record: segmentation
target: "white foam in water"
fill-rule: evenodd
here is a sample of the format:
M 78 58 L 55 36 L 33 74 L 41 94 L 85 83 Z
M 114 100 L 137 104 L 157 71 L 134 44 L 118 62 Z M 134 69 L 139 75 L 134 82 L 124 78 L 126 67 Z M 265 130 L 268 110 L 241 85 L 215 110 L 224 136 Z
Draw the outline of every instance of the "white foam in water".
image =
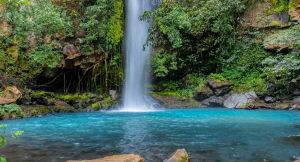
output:
M 143 44 L 146 42 L 148 34 L 149 23 L 139 20 L 139 16 L 143 14 L 144 10 L 151 10 L 151 0 L 126 0 L 126 13 L 127 17 L 126 24 L 126 34 L 125 36 L 126 40 L 125 44 L 126 62 L 126 75 L 125 80 L 124 103 L 124 107 L 119 111 L 132 112 L 144 112 L 153 111 L 153 107 L 145 101 L 143 84 L 148 81 L 146 80 L 144 73 L 146 61 L 150 58 L 151 48 L 149 47 L 143 52 Z

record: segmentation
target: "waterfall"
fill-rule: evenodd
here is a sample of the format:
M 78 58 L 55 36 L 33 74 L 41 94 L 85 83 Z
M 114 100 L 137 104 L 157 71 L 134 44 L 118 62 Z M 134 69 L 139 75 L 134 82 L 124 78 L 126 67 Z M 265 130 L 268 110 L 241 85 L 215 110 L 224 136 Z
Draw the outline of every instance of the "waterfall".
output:
M 148 29 L 150 26 L 150 24 L 146 22 L 140 21 L 138 17 L 143 14 L 144 10 L 151 10 L 151 0 L 126 0 L 126 19 L 125 42 L 126 64 L 125 86 L 124 97 L 124 108 L 121 110 L 130 111 L 145 111 L 149 109 L 143 100 L 144 96 L 144 83 L 148 81 L 145 77 L 144 73 L 146 61 L 148 60 L 151 52 L 151 48 L 149 47 L 143 52 L 143 44 L 146 42 L 148 34 Z

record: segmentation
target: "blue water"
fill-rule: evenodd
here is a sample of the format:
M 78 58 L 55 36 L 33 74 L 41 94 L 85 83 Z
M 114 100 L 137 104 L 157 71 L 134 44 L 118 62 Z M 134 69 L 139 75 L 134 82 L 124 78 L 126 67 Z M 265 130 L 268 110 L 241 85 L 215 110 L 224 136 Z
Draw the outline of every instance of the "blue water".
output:
M 101 112 L 56 114 L 38 118 L 31 118 L 16 120 L 0 121 L 0 125 L 5 123 L 12 130 L 22 130 L 26 132 L 17 140 L 8 139 L 8 147 L 0 150 L 0 155 L 7 157 L 8 160 L 13 162 L 38 161 L 59 161 L 93 159 L 103 157 L 109 155 L 133 153 L 140 155 L 148 161 L 158 162 L 166 158 L 177 149 L 185 148 L 193 161 L 209 160 L 216 161 L 270 161 L 274 160 L 281 161 L 292 161 L 289 159 L 300 153 L 300 146 L 295 144 L 283 141 L 281 137 L 286 137 L 292 135 L 300 135 L 300 129 L 294 126 L 300 122 L 300 112 L 290 111 L 254 110 L 256 111 L 227 109 L 203 109 L 165 110 L 154 112 L 137 113 L 123 112 Z

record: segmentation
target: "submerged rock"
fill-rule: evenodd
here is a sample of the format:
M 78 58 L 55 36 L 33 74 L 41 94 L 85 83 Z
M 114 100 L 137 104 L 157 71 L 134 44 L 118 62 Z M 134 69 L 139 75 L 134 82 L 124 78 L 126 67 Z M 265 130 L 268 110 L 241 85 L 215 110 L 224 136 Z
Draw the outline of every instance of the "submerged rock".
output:
M 248 92 L 244 94 L 240 93 L 236 93 L 232 95 L 224 101 L 224 106 L 228 108 L 246 108 L 248 105 L 249 104 L 253 102 L 257 99 L 257 96 L 255 92 L 253 91 L 249 91 L 251 92 Z
M 141 157 L 139 155 L 131 154 L 126 154 L 124 155 L 119 155 L 109 156 L 104 158 L 92 160 L 76 161 L 70 160 L 72 161 L 66 161 L 69 162 L 145 162 L 145 160 Z
M 208 76 L 207 80 L 206 80 L 210 87 L 213 88 L 215 95 L 218 96 L 225 94 L 231 91 L 234 88 L 232 87 L 235 83 L 236 82 L 226 80 L 226 81 L 215 80 L 209 77 Z
M 0 99 L 0 105 L 8 104 L 13 103 L 19 100 L 20 98 L 21 100 L 22 94 L 15 86 L 8 88 L 3 92 L 3 96 Z
M 164 160 L 163 162 L 189 162 L 190 160 L 188 155 L 185 149 L 179 149 L 177 150 L 176 151 L 176 152 L 172 154 L 169 158 Z

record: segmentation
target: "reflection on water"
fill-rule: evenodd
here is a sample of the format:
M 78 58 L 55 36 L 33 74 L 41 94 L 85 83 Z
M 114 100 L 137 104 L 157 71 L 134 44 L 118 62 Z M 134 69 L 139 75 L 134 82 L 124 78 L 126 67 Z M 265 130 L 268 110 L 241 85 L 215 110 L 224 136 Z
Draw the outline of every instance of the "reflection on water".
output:
M 293 144 L 283 141 L 281 137 L 300 134 L 300 128 L 294 127 L 300 118 L 299 112 L 289 111 L 274 111 L 260 110 L 256 111 L 221 109 L 192 109 L 190 110 L 168 110 L 164 111 L 132 113 L 126 112 L 104 112 L 59 114 L 38 118 L 32 118 L 17 120 L 1 121 L 0 124 L 7 124 L 10 130 L 24 130 L 25 132 L 17 141 L 13 140 L 8 140 L 8 147 L 0 150 L 0 155 L 5 156 L 10 162 L 39 161 L 47 162 L 54 161 L 79 160 L 100 158 L 109 155 L 133 153 L 140 155 L 148 161 L 158 162 L 166 158 L 177 149 L 185 147 L 193 161 L 209 160 L 230 161 L 290 161 L 290 158 L 300 153 L 300 148 L 298 144 Z

